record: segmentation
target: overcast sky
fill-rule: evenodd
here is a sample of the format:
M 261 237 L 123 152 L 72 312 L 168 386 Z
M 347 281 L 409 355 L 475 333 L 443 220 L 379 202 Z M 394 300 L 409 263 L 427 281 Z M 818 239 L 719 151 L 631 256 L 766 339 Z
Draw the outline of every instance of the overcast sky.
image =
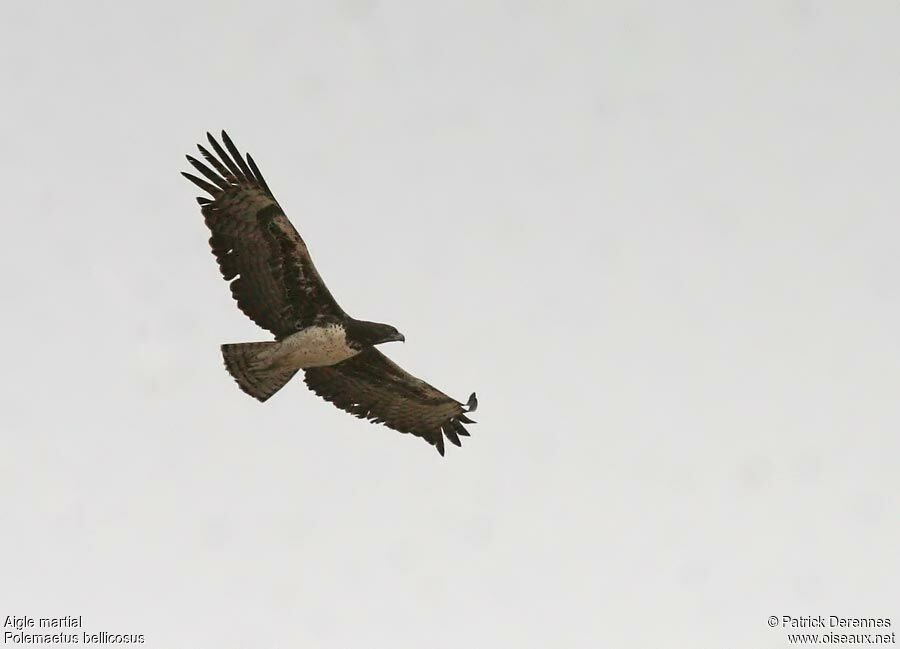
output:
M 39 2 L 5 6 L 0 35 L 4 336 L 0 455 L 0 615 L 81 616 L 87 632 L 143 633 L 147 648 L 696 647 L 788 647 L 786 629 L 768 627 L 768 616 L 890 617 L 900 631 L 900 254 L 900 4 L 885 2 L 405 2 L 346 0 L 326 3 Z M 209 131 L 224 128 L 251 154 L 304 239 L 332 293 L 350 315 L 395 324 L 408 341 L 384 348 L 402 366 L 460 400 L 476 390 L 481 403 L 469 438 L 442 457 L 421 440 L 355 419 L 313 395 L 297 378 L 263 406 L 240 392 L 221 364 L 219 344 L 268 338 L 239 312 L 218 272 L 182 158 Z

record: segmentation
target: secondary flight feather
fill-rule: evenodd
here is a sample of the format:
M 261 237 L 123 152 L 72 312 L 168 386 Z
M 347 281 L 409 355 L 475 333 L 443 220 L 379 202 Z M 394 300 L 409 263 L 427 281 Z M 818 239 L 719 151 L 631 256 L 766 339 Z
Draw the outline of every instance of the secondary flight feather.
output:
M 393 326 L 351 318 L 340 307 L 317 272 L 304 241 L 283 212 L 250 154 L 243 157 L 223 130 L 224 149 L 212 135 L 206 134 L 212 151 L 201 145 L 197 146 L 206 163 L 187 155 L 187 160 L 201 175 L 181 174 L 210 195 L 196 198 L 211 234 L 209 243 L 240 310 L 275 337 L 270 341 L 221 345 L 225 366 L 244 392 L 263 402 L 283 387 L 301 369 L 308 387 L 319 396 L 353 415 L 423 438 L 444 454 L 444 437 L 460 447 L 460 437 L 469 435 L 463 424 L 475 423 L 465 415 L 478 407 L 474 392 L 464 405 L 399 367 L 374 346 L 405 339 Z

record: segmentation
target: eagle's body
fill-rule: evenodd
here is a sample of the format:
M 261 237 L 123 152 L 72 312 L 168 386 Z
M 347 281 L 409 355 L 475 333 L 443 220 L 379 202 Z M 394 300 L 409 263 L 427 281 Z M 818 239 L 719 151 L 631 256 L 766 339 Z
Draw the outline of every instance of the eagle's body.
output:
M 460 446 L 459 436 L 469 435 L 462 423 L 475 423 L 464 415 L 478 406 L 474 393 L 464 405 L 401 369 L 375 348 L 377 344 L 405 339 L 393 326 L 350 318 L 337 303 L 316 271 L 305 243 L 284 214 L 251 157 L 243 158 L 224 131 L 222 137 L 228 153 L 208 134 L 215 155 L 198 146 L 211 168 L 188 155 L 188 160 L 207 180 L 186 173 L 182 174 L 213 197 L 197 199 L 212 235 L 210 244 L 224 278 L 231 282 L 231 292 L 242 312 L 276 336 L 274 341 L 221 345 L 226 367 L 243 391 L 264 402 L 302 369 L 308 386 L 320 396 L 352 414 L 425 439 L 444 454 L 443 436 Z
M 259 361 L 271 366 L 295 370 L 334 365 L 359 353 L 362 348 L 352 346 L 347 337 L 346 329 L 339 322 L 321 325 L 314 325 L 303 329 L 274 344 L 272 348 L 260 354 Z

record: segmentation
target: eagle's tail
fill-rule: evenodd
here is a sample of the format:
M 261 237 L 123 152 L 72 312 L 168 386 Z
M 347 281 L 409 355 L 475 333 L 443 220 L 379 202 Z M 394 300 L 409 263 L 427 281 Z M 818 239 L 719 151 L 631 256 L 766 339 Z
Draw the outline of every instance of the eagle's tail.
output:
M 221 348 L 226 367 L 243 391 L 262 402 L 265 401 L 279 390 L 297 373 L 296 369 L 273 368 L 258 360 L 258 354 L 265 349 L 279 343 L 273 342 L 260 342 L 229 344 L 223 344 Z

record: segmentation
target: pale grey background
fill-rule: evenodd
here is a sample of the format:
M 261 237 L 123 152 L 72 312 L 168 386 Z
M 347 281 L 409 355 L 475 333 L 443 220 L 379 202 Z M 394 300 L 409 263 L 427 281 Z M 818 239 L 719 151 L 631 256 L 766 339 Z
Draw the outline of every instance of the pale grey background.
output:
M 89 631 L 144 633 L 152 648 L 325 647 L 784 647 L 785 633 L 765 626 L 768 615 L 890 616 L 900 626 L 899 552 L 900 226 L 900 6 L 895 2 L 611 3 L 479 2 L 200 3 L 8 3 L 0 29 L 2 55 L 3 397 L 0 463 L 0 615 L 83 615 Z M 182 157 L 206 131 L 224 127 L 254 156 L 306 241 L 331 290 L 350 314 L 396 324 L 409 341 L 385 350 L 404 366 L 461 399 L 477 389 L 482 404 L 470 439 L 442 459 L 425 442 L 356 420 L 313 396 L 297 379 L 264 407 L 239 392 L 221 365 L 218 344 L 266 338 L 234 305 L 215 265 Z

